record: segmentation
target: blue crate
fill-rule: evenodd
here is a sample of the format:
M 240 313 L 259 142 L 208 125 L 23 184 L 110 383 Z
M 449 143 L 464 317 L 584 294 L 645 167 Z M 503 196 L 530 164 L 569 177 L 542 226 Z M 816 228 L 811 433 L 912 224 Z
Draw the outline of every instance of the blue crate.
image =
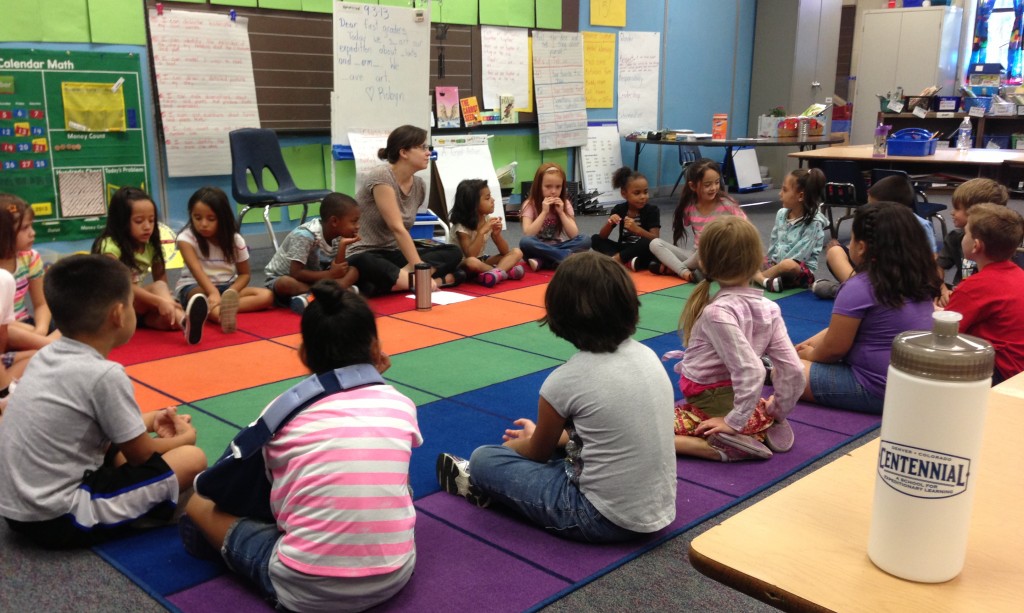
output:
M 928 130 L 917 128 L 906 128 L 896 132 L 887 140 L 887 154 L 895 156 L 926 156 L 935 154 L 937 141 Z
M 975 107 L 982 107 L 987 113 L 991 107 L 992 97 L 974 97 L 976 98 L 967 97 L 963 98 L 964 106 L 964 112 L 968 112 Z

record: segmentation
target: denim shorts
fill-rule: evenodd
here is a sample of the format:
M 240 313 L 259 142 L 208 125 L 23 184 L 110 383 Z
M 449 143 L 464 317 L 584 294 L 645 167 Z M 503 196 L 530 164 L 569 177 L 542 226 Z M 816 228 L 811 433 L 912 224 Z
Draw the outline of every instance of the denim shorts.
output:
M 235 522 L 227 532 L 221 552 L 223 558 L 232 571 L 248 580 L 258 588 L 262 596 L 276 606 L 277 600 L 276 591 L 271 581 L 269 571 L 269 563 L 278 542 L 283 535 L 278 529 L 275 523 L 266 522 L 248 518 L 241 518 Z
M 882 414 L 883 399 L 874 395 L 858 382 L 851 367 L 844 363 L 829 364 L 813 362 L 810 369 L 810 389 L 817 403 L 835 408 L 871 414 Z
M 189 299 L 189 295 L 192 290 L 200 286 L 196 283 L 191 283 L 181 288 L 178 292 L 178 300 L 181 305 L 187 305 Z M 226 283 L 222 284 L 215 284 L 215 286 L 221 294 L 231 287 L 232 283 Z

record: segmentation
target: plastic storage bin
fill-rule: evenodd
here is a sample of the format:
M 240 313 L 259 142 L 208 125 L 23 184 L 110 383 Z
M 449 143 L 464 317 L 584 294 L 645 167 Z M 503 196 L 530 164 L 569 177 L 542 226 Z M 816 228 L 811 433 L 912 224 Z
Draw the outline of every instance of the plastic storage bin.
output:
M 965 113 L 968 112 L 975 107 L 982 107 L 986 112 L 991 108 L 992 97 L 977 97 L 973 98 L 967 97 L 963 99 Z
M 906 128 L 896 132 L 887 140 L 887 154 L 895 156 L 926 156 L 935 154 L 937 141 L 928 130 L 917 128 Z
M 983 142 L 982 146 L 985 148 L 989 148 L 1010 149 L 1011 138 L 1010 135 L 983 135 Z

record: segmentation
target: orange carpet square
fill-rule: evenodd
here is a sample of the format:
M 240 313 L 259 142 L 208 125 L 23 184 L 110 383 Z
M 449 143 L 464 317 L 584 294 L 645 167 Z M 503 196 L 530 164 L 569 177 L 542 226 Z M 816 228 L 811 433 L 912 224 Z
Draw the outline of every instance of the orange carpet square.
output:
M 639 293 L 645 293 L 658 291 L 684 284 L 686 282 L 674 275 L 655 275 L 648 272 L 640 272 L 636 273 L 632 273 L 632 279 Z
M 463 336 L 435 328 L 404 321 L 395 317 L 387 317 L 377 319 L 378 335 L 383 349 L 386 353 L 394 355 L 463 338 Z
M 482 297 L 463 302 L 442 306 L 434 306 L 430 311 L 413 311 L 394 315 L 393 317 L 411 322 L 428 326 L 466 336 L 470 336 L 504 328 L 540 319 L 544 314 L 544 310 L 535 306 L 521 304 L 489 297 Z
M 268 341 L 258 341 L 252 343 L 215 349 L 209 351 L 130 366 L 126 369 L 129 375 L 137 380 L 162 390 L 186 402 L 206 398 L 307 374 L 308 370 L 300 363 L 295 349 Z
M 177 405 L 178 401 L 136 381 L 132 381 L 136 400 L 140 408 L 143 413 L 149 412 L 168 407 Z
M 547 283 L 502 292 L 493 296 L 497 298 L 521 303 L 543 308 L 544 306 L 544 298 L 547 287 Z

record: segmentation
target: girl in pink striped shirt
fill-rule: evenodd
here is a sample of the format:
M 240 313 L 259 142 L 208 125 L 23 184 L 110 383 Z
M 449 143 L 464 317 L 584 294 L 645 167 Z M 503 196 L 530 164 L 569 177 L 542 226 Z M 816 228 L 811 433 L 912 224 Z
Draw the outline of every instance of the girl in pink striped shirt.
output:
M 705 226 L 713 220 L 724 215 L 730 215 L 747 218 L 736 201 L 729 197 L 722 188 L 721 171 L 719 164 L 709 159 L 701 159 L 687 167 L 684 186 L 680 200 L 673 214 L 672 242 L 658 238 L 651 241 L 650 250 L 657 260 L 650 263 L 650 271 L 655 274 L 675 274 L 685 280 L 697 282 L 702 277 L 697 254 L 698 243 Z M 686 249 L 688 227 L 694 236 L 693 251 Z
M 804 387 L 803 366 L 791 342 L 777 304 L 765 298 L 761 289 L 749 286 L 762 261 L 763 251 L 758 231 L 747 220 L 725 215 L 706 226 L 700 250 L 702 267 L 707 276 L 696 287 L 685 307 L 680 323 L 687 348 L 677 369 L 680 375 L 680 388 L 686 398 L 676 405 L 675 445 L 677 453 L 725 462 L 770 458 L 773 451 L 786 452 L 793 446 L 794 434 L 785 417 L 792 411 Z M 766 399 L 761 398 L 766 370 L 761 358 L 766 354 L 774 365 L 770 376 L 775 394 Z M 713 297 L 709 296 L 711 280 L 719 282 L 720 289 Z
M 195 555 L 219 554 L 233 571 L 250 580 L 269 602 L 291 611 L 362 611 L 388 600 L 404 587 L 413 573 L 416 557 L 414 534 L 416 515 L 408 485 L 408 470 L 412 448 L 422 444 L 414 403 L 382 379 L 316 400 L 278 430 L 262 450 L 271 476 L 270 504 L 275 522 L 236 517 L 217 508 L 212 501 L 194 494 L 178 527 L 187 550 Z M 302 341 L 298 356 L 315 373 L 354 369 L 384 372 L 391 363 L 378 341 L 374 316 L 364 299 L 331 281 L 320 281 L 311 288 L 315 299 L 304 312 L 301 323 Z

